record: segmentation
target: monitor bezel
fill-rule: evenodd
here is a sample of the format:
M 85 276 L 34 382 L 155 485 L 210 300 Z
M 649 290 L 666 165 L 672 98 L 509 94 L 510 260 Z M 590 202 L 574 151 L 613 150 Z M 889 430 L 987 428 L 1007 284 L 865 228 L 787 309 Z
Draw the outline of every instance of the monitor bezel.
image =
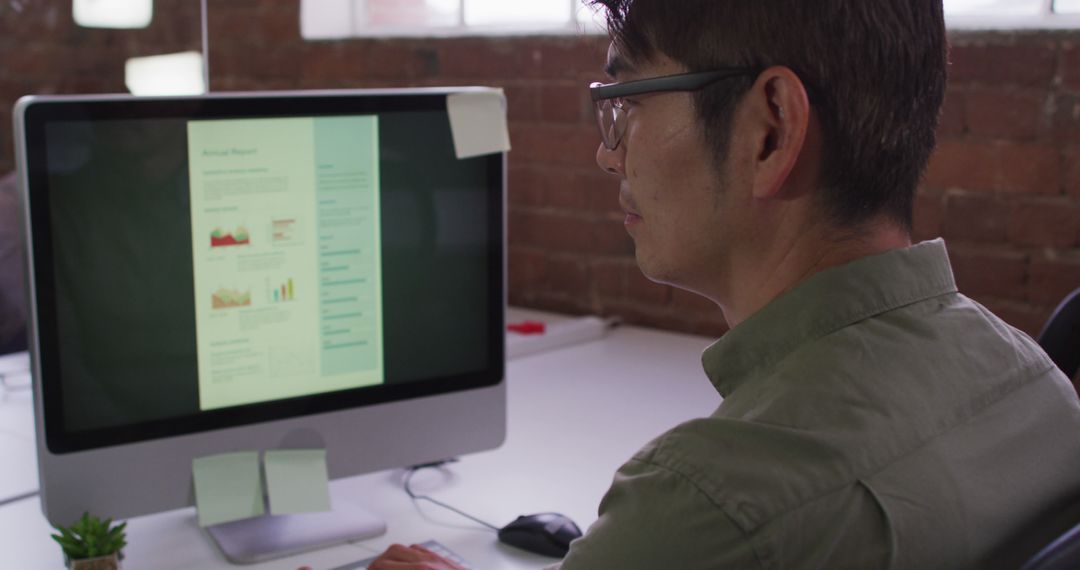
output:
M 476 158 L 485 161 L 489 186 L 501 189 L 488 195 L 488 290 L 497 293 L 490 296 L 488 308 L 488 360 L 484 369 L 469 373 L 341 391 L 220 409 L 123 426 L 80 431 L 67 430 L 64 420 L 60 360 L 53 357 L 60 348 L 58 339 L 45 136 L 46 125 L 51 121 L 173 118 L 204 119 L 333 116 L 416 111 L 446 111 L 447 95 L 483 88 L 443 88 L 435 89 L 313 91 L 303 92 L 235 93 L 194 97 L 68 96 L 23 98 L 16 106 L 17 142 L 22 144 L 24 219 L 27 229 L 27 268 L 32 316 L 30 347 L 42 398 L 45 444 L 50 453 L 59 455 L 325 413 L 494 386 L 505 381 L 505 152 Z

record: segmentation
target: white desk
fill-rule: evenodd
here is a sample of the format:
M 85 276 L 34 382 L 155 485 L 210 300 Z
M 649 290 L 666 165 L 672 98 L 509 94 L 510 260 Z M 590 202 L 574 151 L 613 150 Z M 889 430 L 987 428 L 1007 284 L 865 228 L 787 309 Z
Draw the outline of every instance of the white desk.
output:
M 428 494 L 499 526 L 522 514 L 553 511 L 572 517 L 583 530 L 596 520 L 596 508 L 616 469 L 646 441 L 684 420 L 710 414 L 721 400 L 700 369 L 700 354 L 711 339 L 621 326 L 602 339 L 508 362 L 508 438 L 503 448 L 464 457 L 445 471 L 429 470 L 416 473 L 413 489 Z M 331 568 L 375 555 L 392 543 L 418 543 L 435 538 L 483 570 L 540 568 L 553 561 L 499 544 L 493 532 L 427 502 L 412 503 L 400 487 L 403 472 L 397 469 L 331 482 L 332 500 L 357 502 L 386 518 L 389 529 L 383 537 L 250 566 L 259 569 Z M 210 540 L 196 525 L 193 507 L 129 520 L 124 570 L 237 568 L 224 560 Z M 49 538 L 50 531 L 36 497 L 0 508 L 0 568 L 62 569 L 61 549 Z M 36 482 L 31 399 L 28 391 L 0 394 L 0 498 L 30 489 Z M 528 311 L 514 316 L 537 316 Z

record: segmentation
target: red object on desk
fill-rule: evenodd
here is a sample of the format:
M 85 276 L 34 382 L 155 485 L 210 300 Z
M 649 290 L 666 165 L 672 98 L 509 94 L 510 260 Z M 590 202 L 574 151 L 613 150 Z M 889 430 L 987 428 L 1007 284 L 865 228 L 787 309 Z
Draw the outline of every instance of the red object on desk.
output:
M 517 323 L 512 323 L 507 325 L 507 329 L 510 331 L 525 335 L 536 334 L 541 334 L 545 333 L 546 329 L 545 323 L 538 321 L 524 321 Z

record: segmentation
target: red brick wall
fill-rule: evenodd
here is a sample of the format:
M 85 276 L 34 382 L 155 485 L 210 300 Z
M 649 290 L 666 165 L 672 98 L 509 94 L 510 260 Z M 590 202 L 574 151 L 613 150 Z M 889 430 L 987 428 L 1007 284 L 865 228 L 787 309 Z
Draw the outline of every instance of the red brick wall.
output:
M 510 156 L 510 298 L 514 304 L 571 312 L 619 315 L 629 322 L 716 336 L 726 329 L 717 308 L 693 295 L 646 281 L 637 270 L 616 202 L 617 183 L 599 171 L 593 157 L 597 142 L 584 84 L 597 77 L 607 40 L 600 37 L 544 37 L 329 41 L 305 42 L 299 36 L 298 1 L 210 0 L 211 70 L 213 90 L 277 89 L 484 84 L 507 88 L 513 151 Z M 1029 333 L 1036 333 L 1056 302 L 1080 283 L 1080 58 L 1080 31 L 953 35 L 952 79 L 941 128 L 940 146 L 917 198 L 916 238 L 946 237 L 961 289 Z M 0 1 L 0 132 L 10 132 L 10 107 L 22 93 L 123 92 L 123 62 L 127 57 L 200 49 L 198 3 L 191 0 L 155 0 L 155 20 L 149 29 L 137 31 L 81 30 L 70 21 L 70 0 Z M 13 167 L 11 136 L 0 136 L 0 172 Z
M 1056 303 L 1080 283 L 1080 136 L 1080 32 L 1044 33 L 1014 34 L 954 34 L 949 91 L 941 126 L 939 144 L 920 193 L 917 212 L 918 237 L 941 236 L 948 240 L 959 287 L 1023 330 L 1036 334 Z

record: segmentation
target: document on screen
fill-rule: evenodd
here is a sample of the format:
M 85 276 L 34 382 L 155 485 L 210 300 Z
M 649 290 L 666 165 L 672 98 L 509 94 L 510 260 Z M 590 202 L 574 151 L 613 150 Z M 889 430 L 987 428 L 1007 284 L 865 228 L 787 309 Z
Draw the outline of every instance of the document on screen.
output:
M 190 197 L 200 405 L 204 410 L 359 387 L 383 383 L 379 185 L 378 118 L 374 116 L 267 119 L 205 120 L 188 122 Z

